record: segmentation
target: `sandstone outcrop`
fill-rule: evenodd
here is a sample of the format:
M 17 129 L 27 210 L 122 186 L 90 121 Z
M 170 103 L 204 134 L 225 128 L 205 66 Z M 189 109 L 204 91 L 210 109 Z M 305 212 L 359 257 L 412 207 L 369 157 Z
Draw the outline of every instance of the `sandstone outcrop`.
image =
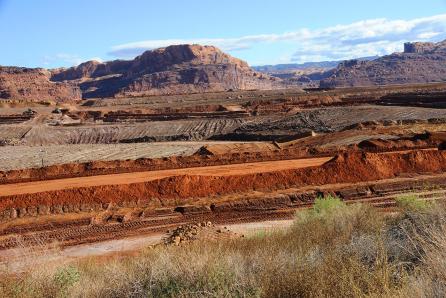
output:
M 404 53 L 426 54 L 429 54 L 437 52 L 437 53 L 441 52 L 446 53 L 446 41 L 444 41 L 439 43 L 425 42 L 409 42 L 404 44 Z
M 321 80 L 320 87 L 324 88 L 339 87 L 364 86 L 398 84 L 421 83 L 440 82 L 446 80 L 446 41 L 438 43 L 407 43 L 405 44 L 403 53 L 396 53 L 370 61 L 349 60 L 340 64 L 329 78 Z
M 53 100 L 57 101 L 80 100 L 81 98 L 81 93 L 79 88 L 74 84 L 67 82 L 54 82 L 50 81 L 51 73 L 47 70 L 39 68 L 5 67 L 0 67 L 0 99 L 34 101 L 44 101 Z
M 266 89 L 283 88 L 282 80 L 252 70 L 247 63 L 229 55 L 212 46 L 188 45 L 176 45 L 145 52 L 131 61 L 118 60 L 102 63 L 95 61 L 89 61 L 68 69 L 60 69 L 52 70 L 52 80 L 60 82 L 74 82 L 80 86 L 84 98 L 101 97 L 116 97 L 156 95 L 224 91 L 231 90 Z
M 47 70 L 42 68 L 0 67 L 0 99 L 35 101 L 45 101 L 50 100 L 57 101 L 78 100 L 82 98 L 122 97 L 210 92 L 234 90 L 269 89 L 286 88 L 281 79 L 257 72 L 250 68 L 247 63 L 229 55 L 212 46 L 188 45 L 176 45 L 145 52 L 132 60 L 117 60 L 106 62 L 88 61 L 74 67 Z

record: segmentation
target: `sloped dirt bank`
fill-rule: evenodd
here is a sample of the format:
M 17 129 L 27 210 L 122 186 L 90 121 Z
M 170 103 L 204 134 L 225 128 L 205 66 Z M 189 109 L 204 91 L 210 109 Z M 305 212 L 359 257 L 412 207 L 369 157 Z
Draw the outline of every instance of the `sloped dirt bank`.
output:
M 101 209 L 110 203 L 132 206 L 174 206 L 197 198 L 259 190 L 270 190 L 311 185 L 318 185 L 340 183 L 351 183 L 392 178 L 407 173 L 440 173 L 446 171 L 446 152 L 435 150 L 420 150 L 416 151 L 385 153 L 366 153 L 354 152 L 342 154 L 321 166 L 299 169 L 235 175 L 231 176 L 218 176 L 182 175 L 139 183 L 119 185 L 106 185 L 94 187 L 85 187 L 37 193 L 6 196 L 0 198 L 0 208 L 3 212 L 2 217 L 16 217 L 20 215 L 21 210 L 28 213 L 30 208 L 34 214 L 60 213 L 81 210 Z
M 323 156 L 328 156 L 331 154 L 322 150 L 316 154 L 309 153 L 307 149 L 291 149 L 279 150 L 277 147 L 276 150 L 266 150 L 254 152 L 250 152 L 241 150 L 237 153 L 224 154 L 218 155 L 197 154 L 190 156 L 175 156 L 157 159 L 144 158 L 133 160 L 97 161 L 82 163 L 71 163 L 40 168 L 35 168 L 5 171 L 0 171 L 0 184 L 56 179 L 76 177 L 100 175 L 146 171 L 187 168 L 204 166 L 223 165 L 261 161 L 292 159 L 308 157 L 312 155 Z M 275 147 L 271 143 L 271 147 Z
M 446 132 L 426 132 L 410 136 L 402 136 L 396 139 L 389 140 L 385 139 L 375 139 L 372 135 L 367 139 L 356 144 L 336 146 L 320 146 L 329 141 L 316 137 L 306 137 L 282 143 L 270 142 L 212 144 L 204 145 L 193 155 L 163 157 L 165 158 L 141 158 L 137 159 L 93 161 L 80 163 L 69 163 L 53 165 L 40 168 L 32 168 L 4 171 L 0 171 L 0 184 L 4 184 L 35 181 L 112 174 L 175 169 L 209 166 L 250 163 L 249 162 L 284 160 L 304 158 L 333 156 L 343 151 L 388 152 L 395 151 L 433 148 L 437 148 L 446 138 Z
M 209 198 L 196 199 L 190 204 L 185 204 L 184 200 L 177 200 L 177 207 L 156 208 L 152 207 L 120 207 L 115 204 L 109 204 L 107 210 L 79 212 L 69 214 L 51 215 L 16 219 L 0 225 L 0 250 L 19 246 L 24 247 L 39 245 L 55 241 L 62 246 L 69 246 L 99 241 L 124 238 L 132 236 L 151 235 L 188 223 L 213 221 L 221 224 L 262 221 L 267 220 L 290 219 L 296 211 L 310 207 L 318 196 L 325 196 L 329 194 L 335 194 L 348 203 L 362 202 L 370 204 L 378 208 L 382 211 L 395 211 L 395 198 L 409 193 L 425 200 L 444 200 L 446 192 L 446 173 L 427 175 L 412 174 L 407 177 L 401 177 L 368 182 L 328 184 L 319 186 L 309 186 L 266 192 L 258 192 L 234 194 Z

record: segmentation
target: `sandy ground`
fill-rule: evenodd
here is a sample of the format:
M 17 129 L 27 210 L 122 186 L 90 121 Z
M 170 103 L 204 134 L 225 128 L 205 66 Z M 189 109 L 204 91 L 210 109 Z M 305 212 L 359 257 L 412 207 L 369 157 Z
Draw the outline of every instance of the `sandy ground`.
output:
M 269 172 L 303 168 L 313 166 L 319 166 L 330 160 L 331 156 L 330 157 L 314 158 L 290 160 L 273 161 L 217 166 L 200 167 L 179 169 L 139 172 L 83 177 L 72 178 L 42 181 L 1 185 L 0 186 L 0 196 L 16 195 L 21 194 L 35 193 L 83 187 L 87 187 L 107 185 L 116 185 L 138 183 L 160 179 L 174 176 L 189 175 L 216 176 L 229 176 Z
M 5 272 L 11 273 L 24 271 L 27 268 L 41 268 L 46 265 L 63 265 L 83 258 L 104 256 L 111 255 L 117 256 L 139 251 L 151 245 L 161 243 L 164 234 L 158 232 L 157 234 L 141 235 L 140 236 L 81 245 L 59 249 L 57 247 L 40 250 L 32 250 L 25 248 L 12 249 L 3 251 L 0 256 L 0 273 Z M 234 232 L 245 235 L 247 237 L 254 236 L 260 233 L 269 232 L 276 230 L 284 229 L 292 225 L 293 220 L 278 220 L 274 221 L 269 221 L 224 225 L 225 227 Z

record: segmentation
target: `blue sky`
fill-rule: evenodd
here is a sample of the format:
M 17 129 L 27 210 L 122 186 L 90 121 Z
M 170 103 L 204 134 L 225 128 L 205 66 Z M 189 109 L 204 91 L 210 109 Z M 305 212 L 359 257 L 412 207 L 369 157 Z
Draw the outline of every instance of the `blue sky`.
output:
M 381 55 L 402 49 L 402 43 L 409 40 L 438 41 L 446 38 L 446 0 L 426 0 L 422 1 L 382 0 L 365 1 L 353 0 L 300 1 L 296 0 L 222 0 L 218 1 L 208 0 L 129 0 L 125 1 L 105 0 L 0 0 L 0 65 L 13 65 L 50 68 L 75 65 L 83 61 L 93 59 L 100 60 L 129 59 L 146 50 L 174 43 L 192 43 L 213 44 L 253 65 L 344 59 L 364 56 Z

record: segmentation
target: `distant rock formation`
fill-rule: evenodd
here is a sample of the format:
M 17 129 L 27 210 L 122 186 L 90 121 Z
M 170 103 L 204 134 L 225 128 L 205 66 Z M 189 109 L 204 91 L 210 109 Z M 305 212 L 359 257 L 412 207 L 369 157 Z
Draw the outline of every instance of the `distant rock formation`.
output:
M 0 99 L 31 101 L 44 101 L 53 100 L 57 101 L 80 100 L 81 98 L 81 94 L 80 89 L 71 83 L 63 82 L 50 82 L 51 73 L 47 70 L 39 68 L 4 67 L 0 67 Z
M 345 60 L 338 60 L 336 61 L 308 62 L 300 64 L 282 64 L 272 65 L 254 66 L 253 69 L 281 79 L 286 83 L 304 88 L 312 88 L 319 87 L 320 80 L 330 77 L 337 66 Z M 373 60 L 379 58 L 379 56 L 372 56 L 368 57 L 364 57 L 356 59 L 360 61 L 367 60 Z
M 415 42 L 413 43 L 409 42 L 404 44 L 404 53 L 410 53 L 423 54 L 428 53 L 434 49 L 434 43 L 419 42 Z
M 325 88 L 338 87 L 365 86 L 395 84 L 424 83 L 446 81 L 446 41 L 438 43 L 423 43 L 417 42 L 404 44 L 404 53 L 396 53 L 370 61 L 349 60 L 339 64 L 330 77 L 321 80 L 320 87 Z
M 82 98 L 105 97 L 116 97 L 213 92 L 232 90 L 267 89 L 285 88 L 287 86 L 281 79 L 257 72 L 250 68 L 246 62 L 232 57 L 213 46 L 187 45 L 176 45 L 145 52 L 132 60 L 116 60 L 108 62 L 89 61 L 67 69 L 63 68 L 48 70 L 40 68 L 0 67 L 0 99 L 9 99 L 33 101 L 52 100 L 59 101 L 78 100 Z
M 414 43 L 409 42 L 404 44 L 404 53 L 426 54 L 441 53 L 445 53 L 446 55 L 446 41 L 444 41 L 439 43 L 425 42 L 412 42 Z
M 145 52 L 131 61 L 118 60 L 102 63 L 95 61 L 89 61 L 68 69 L 53 69 L 51 80 L 61 82 L 71 82 L 80 86 L 84 98 L 101 97 L 116 97 L 175 94 L 236 90 L 259 89 L 272 89 L 285 87 L 281 80 L 252 70 L 246 62 L 232 57 L 213 46 L 187 45 L 176 45 Z

